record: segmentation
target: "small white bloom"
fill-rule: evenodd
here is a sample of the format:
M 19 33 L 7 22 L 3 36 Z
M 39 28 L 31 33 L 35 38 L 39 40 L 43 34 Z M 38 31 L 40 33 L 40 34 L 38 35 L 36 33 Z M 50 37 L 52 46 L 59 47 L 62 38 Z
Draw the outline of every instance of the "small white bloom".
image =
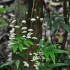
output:
M 28 39 L 32 37 L 30 36 L 25 37 L 28 38 Z
M 23 50 L 29 49 L 27 47 L 23 47 Z
M 32 34 L 31 32 L 26 35 L 29 36 L 33 34 L 33 32 Z
M 15 23 L 17 21 L 15 20 L 14 20 L 10 23 Z
M 8 14 L 12 17 L 16 16 L 12 13 Z
M 21 36 L 25 38 L 26 36 L 25 35 Z
M 32 37 L 32 39 L 37 39 L 37 37 Z
M 7 16 L 5 15 L 3 15 L 3 18 L 7 19 Z
M 33 29 L 28 29 L 28 31 L 33 31 Z
M 15 29 L 16 28 L 12 28 L 12 31 L 11 29 L 10 33 L 14 33 Z
M 11 45 L 16 43 L 9 42 L 10 46 Z
M 44 47 L 44 45 L 41 46 Z
M 22 20 L 22 23 L 26 23 L 26 20 Z
M 26 30 L 28 28 L 26 27 L 22 27 L 22 30 Z
M 1 5 L 0 4 L 0 8 L 3 8 L 5 6 Z
M 22 33 L 27 33 L 27 31 L 23 31 Z
M 9 26 L 13 28 L 15 26 L 13 24 L 9 24 L 11 25 Z
M 39 54 L 36 53 L 32 53 L 37 56 Z
M 28 14 L 28 12 L 25 13 Z
M 29 64 L 25 61 L 23 61 L 25 67 L 29 67 Z
M 39 44 L 36 45 L 39 46 Z
M 40 18 L 40 21 L 43 21 L 43 18 Z
M 16 25 L 15 28 L 20 28 L 20 26 Z
M 8 38 L 11 40 L 16 39 L 13 37 Z
M 39 57 L 35 55 L 35 57 L 34 55 L 31 61 L 36 61 L 40 59 Z
M 32 55 L 32 53 L 29 53 L 29 55 Z
M 39 17 L 40 16 L 35 17 L 38 19 Z
M 35 18 L 31 18 L 31 21 L 36 21 L 36 19 Z

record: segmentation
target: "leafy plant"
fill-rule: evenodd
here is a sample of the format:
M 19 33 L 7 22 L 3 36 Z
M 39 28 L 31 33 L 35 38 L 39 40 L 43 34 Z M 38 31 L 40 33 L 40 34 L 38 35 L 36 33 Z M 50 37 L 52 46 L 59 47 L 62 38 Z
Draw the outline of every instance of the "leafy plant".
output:
M 12 48 L 13 52 L 14 53 L 18 52 L 22 52 L 23 51 L 23 47 L 29 47 L 34 44 L 28 39 L 26 39 L 20 36 L 16 36 L 15 39 L 11 40 L 10 43 L 10 47 Z
M 53 67 L 57 67 L 57 66 L 69 65 L 64 63 L 58 63 L 56 62 L 56 54 L 67 53 L 68 51 L 65 51 L 65 50 L 59 50 L 59 49 L 57 49 L 57 46 L 59 46 L 57 44 L 49 44 L 48 41 L 45 42 L 43 40 L 40 40 L 40 42 L 39 42 L 39 46 L 38 46 L 37 51 L 39 53 L 39 52 L 42 52 L 44 57 L 44 56 L 46 61 L 45 63 L 48 63 L 46 65 L 49 65 L 50 68 L 52 67 L 53 68 Z M 51 60 L 53 63 L 50 64 Z M 48 69 L 44 69 L 44 70 L 48 70 Z M 50 64 L 50 65 L 49 64 Z

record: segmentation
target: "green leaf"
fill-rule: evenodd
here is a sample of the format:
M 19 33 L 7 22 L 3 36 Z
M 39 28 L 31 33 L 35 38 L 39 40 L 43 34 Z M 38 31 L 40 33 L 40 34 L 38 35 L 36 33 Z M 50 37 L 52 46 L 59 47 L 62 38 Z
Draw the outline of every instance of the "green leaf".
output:
M 30 47 L 29 43 L 25 40 L 24 42 L 23 40 L 23 44 L 28 47 Z
M 5 11 L 5 8 L 0 8 L 0 12 L 1 12 Z
M 24 51 L 23 50 L 23 46 L 24 45 L 20 44 L 18 46 L 20 52 Z
M 16 63 L 16 68 L 18 69 L 20 64 L 20 60 L 16 60 L 15 65 Z
M 56 49 L 52 50 L 55 52 L 53 53 L 67 53 L 68 51 Z
M 70 32 L 70 25 L 68 25 L 65 23 L 61 23 L 61 25 L 66 31 Z
M 14 61 L 10 60 L 0 66 L 0 68 L 13 64 Z
M 26 41 L 28 42 L 30 46 L 33 45 L 33 42 L 29 40 Z
M 16 37 L 15 40 L 16 40 L 20 43 L 23 41 L 18 37 Z
M 39 42 L 39 47 L 42 47 L 43 43 L 43 40 L 41 38 Z
M 46 63 L 49 59 L 49 51 L 44 48 L 43 47 L 42 51 L 46 59 Z
M 58 26 L 58 22 L 57 21 L 53 21 L 53 23 L 51 27 L 51 31 L 52 33 L 50 34 L 54 34 L 54 33 Z
M 60 63 L 54 63 L 56 64 L 51 64 L 50 67 L 55 68 L 53 67 L 65 66 L 70 64 Z
M 17 53 L 16 52 L 18 49 L 18 45 L 15 45 L 12 47 L 13 53 Z
M 44 44 L 45 48 L 46 47 L 48 46 L 48 42 L 47 40 Z
M 55 56 L 54 52 L 51 51 L 50 56 L 52 61 L 55 63 Z

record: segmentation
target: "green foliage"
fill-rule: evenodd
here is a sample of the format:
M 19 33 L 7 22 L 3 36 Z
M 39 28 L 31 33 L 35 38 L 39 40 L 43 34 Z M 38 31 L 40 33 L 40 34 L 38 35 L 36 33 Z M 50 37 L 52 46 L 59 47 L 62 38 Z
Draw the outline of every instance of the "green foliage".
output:
M 4 12 L 5 10 L 5 8 L 0 8 L 0 13 Z
M 17 69 L 18 69 L 20 64 L 20 60 L 16 60 L 15 64 Z
M 29 47 L 34 44 L 28 39 L 26 39 L 20 36 L 16 36 L 15 39 L 10 41 L 12 44 L 10 45 L 11 49 L 12 47 L 13 53 L 19 52 L 17 51 L 22 52 L 23 51 L 23 47 Z
M 49 45 L 47 41 L 44 43 L 43 40 L 40 40 L 39 44 L 38 48 L 39 47 L 37 51 L 40 52 L 41 51 L 45 57 L 46 61 L 47 62 L 51 57 L 51 59 L 53 62 L 54 64 L 56 60 L 56 54 L 63 53 L 67 53 L 67 51 L 61 50 L 60 50 L 56 48 L 57 44 L 51 44 Z M 43 47 L 41 46 L 44 45 Z
M 15 62 L 11 60 L 7 60 L 9 61 L 5 61 L 7 62 L 1 65 L 0 64 L 0 68 L 10 65 L 11 65 Z
M 39 67 L 39 70 L 53 70 L 53 68 L 63 66 L 69 65 L 64 63 L 60 63 L 50 64 L 46 64 L 48 63 L 43 64 L 41 63 Z
M 58 26 L 63 28 L 65 31 L 70 32 L 70 23 L 68 26 L 66 22 L 65 24 L 63 20 L 64 18 L 64 17 L 58 13 L 53 13 L 49 16 L 51 17 L 48 19 L 48 26 L 50 26 L 51 30 L 51 34 L 55 34 L 54 33 L 58 28 Z
M 9 24 L 5 21 L 3 20 L 0 20 L 0 26 L 3 26 Z
M 70 25 L 68 25 L 65 23 L 61 23 L 61 25 L 65 31 L 66 30 L 68 32 L 70 32 Z

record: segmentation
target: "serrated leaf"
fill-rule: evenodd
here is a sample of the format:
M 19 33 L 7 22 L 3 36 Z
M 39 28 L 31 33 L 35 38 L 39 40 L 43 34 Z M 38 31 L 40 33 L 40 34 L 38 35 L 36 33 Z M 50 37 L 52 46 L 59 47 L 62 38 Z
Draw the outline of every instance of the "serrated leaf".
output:
M 16 60 L 15 65 L 16 63 L 16 68 L 18 69 L 20 64 L 20 60 Z

